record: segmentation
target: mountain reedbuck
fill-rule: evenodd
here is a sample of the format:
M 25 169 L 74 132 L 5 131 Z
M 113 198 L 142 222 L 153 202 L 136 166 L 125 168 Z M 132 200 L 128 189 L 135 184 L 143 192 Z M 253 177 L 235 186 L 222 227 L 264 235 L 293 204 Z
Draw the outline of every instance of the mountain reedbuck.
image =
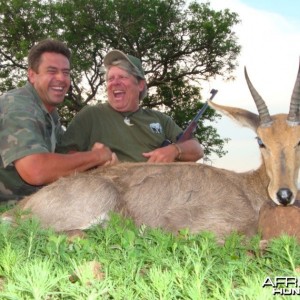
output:
M 167 164 L 123 163 L 109 167 L 103 167 L 87 172 L 60 179 L 21 201 L 14 209 L 5 213 L 2 218 L 12 219 L 16 208 L 30 210 L 34 216 L 38 217 L 43 227 L 51 227 L 58 231 L 66 231 L 88 228 L 94 224 L 99 224 L 108 218 L 108 212 L 113 211 L 133 219 L 137 225 L 145 224 L 152 227 L 159 227 L 175 233 L 187 227 L 192 234 L 204 230 L 213 231 L 220 239 L 234 230 L 249 236 L 257 233 L 257 226 L 259 211 L 263 203 L 271 199 L 278 205 L 293 205 L 297 192 L 297 181 L 300 158 L 300 66 L 292 95 L 289 113 L 270 116 L 266 105 L 251 83 L 245 70 L 245 77 L 259 114 L 252 113 L 246 110 L 209 103 L 211 107 L 255 131 L 262 156 L 262 164 L 257 170 L 241 173 L 231 171 L 197 163 L 171 163 Z

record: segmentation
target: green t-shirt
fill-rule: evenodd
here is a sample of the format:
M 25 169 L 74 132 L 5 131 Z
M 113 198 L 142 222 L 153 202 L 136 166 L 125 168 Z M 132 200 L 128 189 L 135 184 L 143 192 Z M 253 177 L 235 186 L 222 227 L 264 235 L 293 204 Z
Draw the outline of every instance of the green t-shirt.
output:
M 60 152 L 67 152 L 72 150 L 81 151 L 90 150 L 96 141 L 104 144 L 110 148 L 118 157 L 119 161 L 125 161 L 140 162 L 148 160 L 143 157 L 142 153 L 151 151 L 160 147 L 165 139 L 175 142 L 177 137 L 182 131 L 180 127 L 168 116 L 160 112 L 153 110 L 140 108 L 137 112 L 131 113 L 120 113 L 111 108 L 109 104 L 106 103 L 95 106 L 87 106 L 80 111 L 73 119 L 62 138 L 61 143 L 57 149 Z M 129 126 L 123 121 L 127 115 L 130 120 Z
M 62 134 L 62 130 L 56 110 L 49 114 L 32 85 L 28 83 L 21 88 L 16 89 L 9 92 L 0 97 L 0 194 L 0 201 L 21 198 L 36 191 L 37 187 L 31 186 L 22 180 L 14 166 L 14 161 L 31 154 L 53 152 L 55 148 L 55 140 L 58 140 Z

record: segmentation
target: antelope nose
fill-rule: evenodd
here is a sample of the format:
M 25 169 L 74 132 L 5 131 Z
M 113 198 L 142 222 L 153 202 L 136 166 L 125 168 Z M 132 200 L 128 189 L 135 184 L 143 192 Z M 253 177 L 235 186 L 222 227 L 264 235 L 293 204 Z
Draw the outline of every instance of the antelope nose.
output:
M 290 189 L 284 188 L 283 188 L 279 189 L 279 190 L 276 195 L 277 195 L 277 199 L 279 200 L 279 203 L 285 206 L 289 204 L 291 201 L 293 194 Z

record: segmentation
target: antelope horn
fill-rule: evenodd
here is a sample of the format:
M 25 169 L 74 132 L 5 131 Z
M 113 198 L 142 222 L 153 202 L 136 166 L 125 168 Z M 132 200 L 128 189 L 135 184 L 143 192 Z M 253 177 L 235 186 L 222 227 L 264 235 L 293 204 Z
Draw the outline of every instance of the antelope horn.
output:
M 300 64 L 299 62 L 299 66 L 297 78 L 295 84 L 292 95 L 290 104 L 290 108 L 289 113 L 287 119 L 288 123 L 292 125 L 296 125 L 300 123 L 300 111 L 299 113 L 300 107 Z
M 260 121 L 260 125 L 267 126 L 269 126 L 272 122 L 268 109 L 264 101 L 253 86 L 248 76 L 247 71 L 245 66 L 244 71 L 246 80 L 250 91 L 256 105 L 259 115 Z

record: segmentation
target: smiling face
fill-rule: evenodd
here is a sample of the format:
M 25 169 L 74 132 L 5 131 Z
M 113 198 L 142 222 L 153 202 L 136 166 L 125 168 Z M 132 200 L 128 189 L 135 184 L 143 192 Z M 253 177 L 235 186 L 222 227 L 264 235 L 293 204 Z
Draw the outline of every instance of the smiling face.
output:
M 139 97 L 140 93 L 143 89 L 145 84 L 145 80 L 137 80 L 137 78 L 130 74 L 126 71 L 116 66 L 111 66 L 108 71 L 107 76 L 107 88 L 108 100 L 111 106 L 116 110 L 120 112 L 125 112 L 136 111 L 139 106 Z
M 45 106 L 50 113 L 59 103 L 63 102 L 63 101 L 66 94 L 70 86 L 70 64 L 68 58 L 61 54 L 56 53 L 52 52 L 46 52 L 42 54 L 40 63 L 37 72 L 30 68 L 28 71 L 28 75 L 29 81 L 34 87 Z

